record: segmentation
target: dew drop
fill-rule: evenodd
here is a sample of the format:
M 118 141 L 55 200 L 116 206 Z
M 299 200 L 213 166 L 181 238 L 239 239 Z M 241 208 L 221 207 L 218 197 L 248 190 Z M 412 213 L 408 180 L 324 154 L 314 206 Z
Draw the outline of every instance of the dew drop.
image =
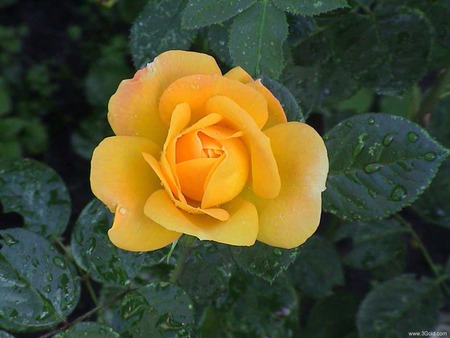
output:
M 368 174 L 371 174 L 379 170 L 383 165 L 379 163 L 370 163 L 364 167 L 364 171 Z
M 368 123 L 369 125 L 373 125 L 375 123 L 375 119 L 373 117 L 369 117 L 368 119 Z
M 354 125 L 353 124 L 351 121 L 346 121 L 345 124 L 345 126 L 349 128 L 353 128 Z
M 384 137 L 382 142 L 384 146 L 389 146 L 392 142 L 395 136 L 395 134 L 391 133 L 389 133 L 384 136 L 386 137 Z
M 359 143 L 354 147 L 353 152 L 353 157 L 357 157 L 361 152 L 365 146 L 365 144 L 361 142 Z
M 407 192 L 405 188 L 401 185 L 396 185 L 393 189 L 391 193 L 390 198 L 393 201 L 401 201 L 405 199 L 407 195 Z
M 10 246 L 18 243 L 18 241 L 12 236 L 8 234 L 4 234 L 3 237 L 4 240 L 6 245 Z
M 54 265 L 59 268 L 63 269 L 66 268 L 66 264 L 62 257 L 56 256 L 55 256 L 52 261 L 53 261 Z
M 127 209 L 123 207 L 122 206 L 119 210 L 119 212 L 121 215 L 125 215 L 127 213 Z
M 416 133 L 412 132 L 408 132 L 407 135 L 408 140 L 413 143 L 417 141 L 418 139 L 418 135 Z
M 427 161 L 431 162 L 435 160 L 437 155 L 436 154 L 435 152 L 428 152 L 424 155 L 424 159 Z
M 251 269 L 256 269 L 256 264 L 255 263 L 251 263 L 250 266 Z
M 282 256 L 282 251 L 279 249 L 274 249 L 273 252 L 275 256 Z

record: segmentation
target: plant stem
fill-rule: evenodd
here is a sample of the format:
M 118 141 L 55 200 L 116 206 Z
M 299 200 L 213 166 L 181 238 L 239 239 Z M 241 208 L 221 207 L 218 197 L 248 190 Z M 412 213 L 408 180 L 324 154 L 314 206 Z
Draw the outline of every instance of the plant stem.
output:
M 173 271 L 171 276 L 169 280 L 170 283 L 174 284 L 176 283 L 184 268 L 186 264 L 187 259 L 194 246 L 194 245 L 196 238 L 192 236 L 184 235 L 184 237 L 181 243 L 183 247 L 182 250 L 180 257 L 179 257 L 177 265 Z
M 450 290 L 444 281 L 449 277 L 444 278 L 445 276 L 441 274 L 438 268 L 433 261 L 427 249 L 423 243 L 420 237 L 417 233 L 413 228 L 411 224 L 400 215 L 396 214 L 395 217 L 401 224 L 405 226 L 415 241 L 425 260 L 433 273 L 436 277 L 438 282 L 442 287 L 447 295 L 450 296 Z
M 71 322 L 67 324 L 63 327 L 57 329 L 42 336 L 39 337 L 41 338 L 47 338 L 52 337 L 56 333 L 64 329 L 67 329 L 82 321 L 91 316 L 101 309 L 109 306 L 126 295 L 128 293 L 136 289 L 134 288 L 126 288 L 128 289 L 124 290 L 118 294 L 106 300 L 106 301 L 99 305 L 82 315 L 78 317 Z

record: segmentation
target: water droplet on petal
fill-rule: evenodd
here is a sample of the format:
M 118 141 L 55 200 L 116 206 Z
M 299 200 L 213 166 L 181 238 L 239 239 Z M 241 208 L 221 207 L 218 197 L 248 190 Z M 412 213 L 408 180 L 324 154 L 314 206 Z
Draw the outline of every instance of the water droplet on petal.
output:
M 125 215 L 127 213 L 127 209 L 123 207 L 122 206 L 119 210 L 119 212 L 121 215 Z

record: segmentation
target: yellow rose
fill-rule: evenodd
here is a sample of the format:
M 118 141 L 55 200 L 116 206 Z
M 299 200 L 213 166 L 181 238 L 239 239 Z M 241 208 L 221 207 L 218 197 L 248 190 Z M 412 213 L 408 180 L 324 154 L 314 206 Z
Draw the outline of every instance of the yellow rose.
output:
M 108 233 L 111 240 L 118 247 L 133 251 L 145 251 L 159 249 L 174 241 L 184 233 L 203 239 L 234 245 L 251 246 L 256 240 L 281 248 L 292 248 L 301 244 L 314 233 L 320 221 L 321 207 L 321 193 L 324 189 L 328 168 L 327 152 L 322 139 L 312 127 L 298 122 L 287 122 L 285 114 L 279 102 L 259 80 L 254 80 L 242 68 L 236 67 L 223 76 L 213 57 L 204 54 L 182 51 L 168 51 L 158 56 L 154 61 L 138 71 L 132 79 L 122 81 L 109 103 L 108 120 L 116 136 L 105 138 L 94 151 L 91 165 L 91 184 L 93 193 L 115 213 L 114 223 Z

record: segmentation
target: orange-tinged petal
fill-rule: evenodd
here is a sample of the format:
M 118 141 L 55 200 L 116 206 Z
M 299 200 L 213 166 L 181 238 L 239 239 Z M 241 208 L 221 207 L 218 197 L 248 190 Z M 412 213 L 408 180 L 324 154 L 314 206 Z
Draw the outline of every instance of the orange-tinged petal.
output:
M 217 162 L 217 166 L 212 170 L 210 175 L 207 180 L 201 205 L 204 208 L 208 208 L 228 202 L 240 193 L 246 185 L 249 173 L 249 156 L 244 145 L 240 139 L 233 138 L 235 139 L 222 140 L 224 155 L 222 155 L 223 161 Z
M 150 140 L 142 138 L 125 136 L 117 136 L 104 139 L 94 151 L 91 163 L 91 186 L 93 192 L 112 212 L 116 212 L 114 223 L 108 234 L 115 245 L 123 249 L 134 251 L 142 251 L 153 250 L 163 247 L 172 242 L 181 235 L 162 227 L 146 217 L 143 211 L 145 202 L 154 191 L 160 188 L 160 181 L 142 157 L 142 152 L 147 152 L 153 154 L 158 154 L 160 150 L 158 146 Z
M 254 80 L 242 67 L 238 66 L 233 68 L 225 74 L 224 73 L 224 77 L 228 77 L 227 78 L 236 80 L 243 83 L 253 82 Z
M 180 183 L 182 193 L 186 196 L 192 199 L 197 201 L 201 201 L 203 197 L 204 193 L 205 182 L 211 170 L 215 164 L 219 160 L 216 158 L 200 158 L 191 160 L 176 164 L 178 178 Z M 211 207 L 216 205 L 202 206 L 205 207 Z
M 265 98 L 267 102 L 268 106 L 269 116 L 268 114 L 268 119 L 264 127 L 266 129 L 278 124 L 284 123 L 288 122 L 287 121 L 286 115 L 282 106 L 279 101 L 261 82 L 261 80 L 257 80 L 246 84 L 249 86 L 259 91 Z
M 280 177 L 278 173 L 277 164 L 273 155 L 270 143 L 270 139 L 259 129 L 254 120 L 245 113 L 242 108 L 229 98 L 222 96 L 216 96 L 207 101 L 207 110 L 213 113 L 221 113 L 231 128 L 237 129 L 243 132 L 242 138 L 247 146 L 247 148 L 250 152 L 251 164 L 251 171 L 252 189 L 257 195 L 266 198 L 273 198 L 277 196 L 280 190 Z
M 145 137 L 155 141 L 160 145 L 164 142 L 168 125 L 163 123 L 158 112 L 159 100 L 162 93 L 172 82 L 187 75 L 198 74 L 222 74 L 214 58 L 205 54 L 175 50 L 160 54 L 154 61 L 138 71 L 132 79 L 122 81 L 115 94 L 111 97 L 108 107 L 108 119 L 113 130 L 116 135 L 124 135 Z
M 249 246 L 254 244 L 258 231 L 258 215 L 256 209 L 253 204 L 238 198 L 224 205 L 223 208 L 228 211 L 230 218 L 226 221 L 219 221 L 207 215 L 190 214 L 175 207 L 175 206 L 163 189 L 152 194 L 145 205 L 145 211 L 146 215 L 169 230 L 183 233 L 195 236 L 202 240 L 210 240 L 222 243 L 233 245 Z
M 328 163 L 327 152 L 323 140 L 315 130 L 306 124 L 295 122 L 291 122 L 272 127 L 265 132 L 271 140 L 272 148 L 277 161 L 282 183 L 280 195 L 274 200 L 264 200 L 247 191 L 242 194 L 243 197 L 253 202 L 257 208 L 259 216 L 259 227 L 258 240 L 273 246 L 290 249 L 304 243 L 316 230 L 320 222 L 321 210 L 321 193 L 325 188 L 325 184 L 328 171 Z
M 193 119 L 195 121 L 210 113 L 205 108 L 206 101 L 214 96 L 219 95 L 228 97 L 235 102 L 252 117 L 260 129 L 264 126 L 268 117 L 267 103 L 263 95 L 257 90 L 238 81 L 215 75 L 194 75 L 181 78 L 171 84 L 162 94 L 159 107 L 161 119 L 169 124 L 173 110 L 179 103 L 186 102 L 191 108 Z

